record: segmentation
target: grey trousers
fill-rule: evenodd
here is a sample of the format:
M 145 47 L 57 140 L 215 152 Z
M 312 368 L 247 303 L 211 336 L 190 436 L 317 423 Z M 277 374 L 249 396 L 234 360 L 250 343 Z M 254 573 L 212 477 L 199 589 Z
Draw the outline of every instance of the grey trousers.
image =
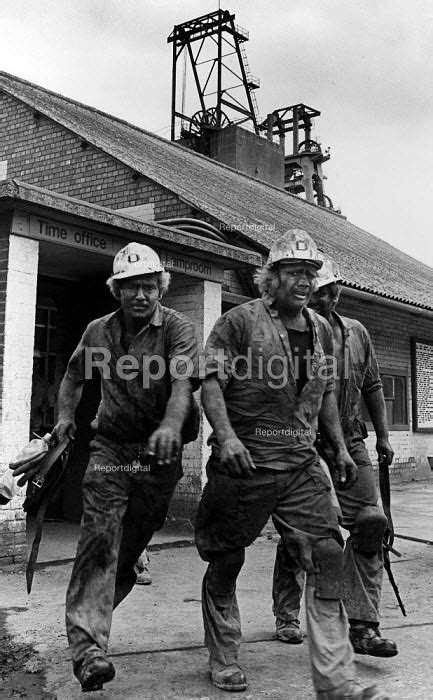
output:
M 90 445 L 90 459 L 83 483 L 83 504 L 84 508 L 76 557 L 66 597 L 66 629 L 75 673 L 77 672 L 85 654 L 95 650 L 107 651 L 113 610 L 126 596 L 134 586 L 136 579 L 134 565 L 155 531 L 163 526 L 174 489 L 182 473 L 180 463 L 174 463 L 168 466 L 157 466 L 150 471 L 140 471 L 134 460 L 137 453 L 126 444 L 121 445 L 97 435 Z
M 334 543 L 341 540 L 337 520 L 330 496 L 329 481 L 318 463 L 304 469 L 287 472 L 260 469 L 249 479 L 235 479 L 222 473 L 220 466 L 211 459 L 208 468 L 208 482 L 205 487 L 196 520 L 196 543 L 201 557 L 209 563 L 202 585 L 202 607 L 206 644 L 211 660 L 226 665 L 237 662 L 241 636 L 240 615 L 236 597 L 236 580 L 244 561 L 245 548 L 258 536 L 271 515 L 275 517 L 274 523 L 291 554 L 307 573 L 307 626 L 314 685 L 317 691 L 334 689 L 355 677 L 352 648 L 349 640 L 347 615 L 340 600 L 318 597 L 317 576 L 317 562 L 313 561 L 317 543 Z M 342 551 L 337 546 L 337 557 L 342 558 Z
M 383 557 L 381 548 L 377 553 L 365 553 L 353 547 L 352 537 L 348 536 L 344 550 L 343 591 L 343 598 L 348 618 L 378 623 L 380 619 L 379 609 L 383 576 Z M 298 565 L 280 542 L 277 548 L 273 585 L 273 612 L 276 617 L 285 621 L 295 620 L 299 617 L 300 603 L 304 585 L 304 574 Z M 347 491 L 337 489 L 336 491 L 343 517 L 342 526 L 350 532 L 358 512 L 367 506 L 377 506 L 378 499 L 373 470 L 365 447 L 360 445 L 356 449 L 351 449 L 351 454 L 358 466 L 358 482 Z

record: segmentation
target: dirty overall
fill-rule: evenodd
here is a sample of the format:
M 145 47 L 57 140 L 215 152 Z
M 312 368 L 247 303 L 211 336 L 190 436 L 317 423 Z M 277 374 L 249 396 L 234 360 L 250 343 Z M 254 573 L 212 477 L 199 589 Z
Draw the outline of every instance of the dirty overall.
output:
M 236 580 L 244 562 L 245 548 L 251 544 L 271 517 L 286 546 L 307 574 L 306 604 L 308 633 L 314 685 L 317 691 L 333 689 L 355 678 L 352 649 L 349 641 L 347 616 L 341 601 L 342 543 L 337 520 L 330 496 L 330 486 L 321 466 L 314 446 L 318 415 L 324 393 L 333 391 L 334 383 L 331 371 L 326 368 L 327 358 L 332 357 L 332 336 L 330 327 L 312 312 L 305 311 L 312 335 L 313 348 L 311 376 L 298 394 L 288 337 L 275 309 L 265 299 L 253 301 L 231 310 L 217 322 L 206 344 L 207 373 L 216 376 L 224 394 L 229 420 L 237 436 L 249 451 L 256 469 L 250 478 L 233 478 L 219 461 L 218 443 L 212 435 L 213 453 L 208 465 L 208 478 L 196 519 L 196 542 L 200 555 L 209 565 L 203 581 L 202 606 L 206 645 L 209 651 L 210 665 L 219 664 L 226 667 L 237 662 L 241 638 L 240 616 L 236 598 Z M 275 384 L 276 373 L 267 374 L 268 360 L 281 363 L 288 357 L 288 371 L 278 372 L 279 377 L 289 379 L 278 388 Z M 234 357 L 247 357 L 250 348 L 250 369 L 241 367 L 230 373 Z M 219 358 L 223 359 L 224 367 L 218 366 Z
M 135 377 L 126 377 L 117 371 L 117 361 L 126 353 L 122 343 L 122 309 L 90 323 L 68 364 L 67 374 L 72 381 L 81 382 L 88 378 L 88 352 L 100 351 L 95 357 L 103 357 L 98 367 L 101 377 L 101 400 L 96 418 L 92 425 L 96 433 L 90 445 L 90 458 L 83 482 L 83 514 L 76 558 L 66 598 L 66 627 L 75 672 L 77 675 L 85 653 L 100 650 L 107 651 L 113 609 L 122 601 L 132 588 L 136 579 L 134 564 L 156 530 L 163 526 L 175 485 L 182 475 L 181 458 L 168 464 L 150 464 L 145 456 L 147 440 L 162 422 L 171 393 L 171 375 L 167 372 L 146 375 L 143 358 L 155 357 L 164 358 L 166 369 L 172 358 L 189 358 L 193 369 L 190 379 L 194 391 L 198 385 L 198 353 L 193 324 L 188 318 L 172 309 L 158 304 L 148 325 L 140 331 L 129 345 L 127 352 L 135 357 L 140 368 Z M 199 416 L 198 407 L 192 399 L 191 410 L 182 430 L 182 445 L 197 437 Z
M 99 649 L 107 651 L 113 609 L 123 600 L 133 587 L 136 579 L 134 567 L 136 561 L 156 530 L 163 526 L 174 489 L 182 474 L 180 460 L 169 465 L 150 465 L 148 459 L 143 458 L 142 446 L 138 444 L 121 444 L 97 434 L 90 446 L 90 459 L 83 483 L 83 503 L 84 509 L 77 555 L 67 594 L 67 604 L 66 623 L 74 667 L 80 662 L 86 652 Z

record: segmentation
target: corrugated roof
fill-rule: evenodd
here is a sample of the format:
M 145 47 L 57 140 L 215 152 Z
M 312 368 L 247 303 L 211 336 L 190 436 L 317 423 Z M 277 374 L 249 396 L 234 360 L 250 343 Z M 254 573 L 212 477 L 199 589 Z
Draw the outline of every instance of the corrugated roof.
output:
M 20 100 L 70 130 L 96 147 L 181 197 L 186 202 L 215 218 L 226 226 L 238 230 L 251 241 L 268 249 L 274 237 L 289 228 L 300 227 L 310 232 L 320 247 L 338 261 L 344 281 L 350 286 L 417 306 L 432 309 L 433 269 L 335 214 L 310 204 L 277 188 L 250 177 L 112 116 L 0 71 L 0 89 Z

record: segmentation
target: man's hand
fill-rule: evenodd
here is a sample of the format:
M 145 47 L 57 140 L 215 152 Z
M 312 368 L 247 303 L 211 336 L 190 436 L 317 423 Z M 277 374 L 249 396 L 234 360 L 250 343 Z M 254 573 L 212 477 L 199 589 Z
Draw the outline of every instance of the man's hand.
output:
M 376 449 L 378 454 L 378 458 L 379 466 L 382 465 L 387 466 L 391 465 L 394 456 L 394 452 L 387 438 L 377 438 Z
M 171 462 L 176 460 L 180 457 L 182 446 L 180 429 L 171 424 L 166 424 L 162 423 L 151 435 L 148 442 L 147 455 L 155 458 L 158 465 L 170 464 Z
M 358 470 L 357 466 L 350 456 L 347 449 L 336 454 L 332 476 L 336 487 L 342 490 L 346 490 L 352 487 L 356 483 L 358 476 Z
M 69 439 L 73 440 L 76 433 L 76 424 L 74 420 L 69 418 L 69 419 L 64 418 L 59 420 L 53 429 L 51 436 L 50 445 L 56 445 L 63 441 L 66 435 Z
M 220 462 L 227 470 L 231 477 L 241 478 L 251 477 L 256 468 L 251 458 L 249 451 L 237 437 L 233 437 L 224 441 L 220 449 Z
M 28 482 L 32 481 L 33 477 L 38 473 L 40 465 L 41 459 L 37 459 L 36 461 L 32 461 L 26 462 L 20 466 L 13 470 L 13 477 L 21 476 L 17 483 L 21 487 L 25 485 Z M 47 454 L 45 452 L 44 456 Z M 10 466 L 13 468 L 13 465 Z

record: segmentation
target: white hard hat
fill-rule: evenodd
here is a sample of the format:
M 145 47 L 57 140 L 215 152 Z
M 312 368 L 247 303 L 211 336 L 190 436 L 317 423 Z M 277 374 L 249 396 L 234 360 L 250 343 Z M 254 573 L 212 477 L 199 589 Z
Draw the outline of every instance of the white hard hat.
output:
M 337 263 L 328 256 L 319 251 L 319 255 L 320 255 L 323 261 L 323 266 L 319 271 L 316 280 L 319 288 L 320 288 L 332 283 L 337 283 L 341 281 L 341 277 L 339 269 Z
M 270 250 L 268 260 L 268 265 L 272 265 L 279 262 L 293 262 L 302 261 L 313 264 L 317 269 L 321 268 L 323 263 L 315 243 L 311 237 L 306 231 L 299 229 L 290 229 L 274 242 Z
M 113 273 L 111 279 L 119 280 L 134 276 L 163 272 L 164 268 L 157 253 L 150 247 L 136 242 L 132 242 L 120 250 L 116 255 L 113 262 Z

